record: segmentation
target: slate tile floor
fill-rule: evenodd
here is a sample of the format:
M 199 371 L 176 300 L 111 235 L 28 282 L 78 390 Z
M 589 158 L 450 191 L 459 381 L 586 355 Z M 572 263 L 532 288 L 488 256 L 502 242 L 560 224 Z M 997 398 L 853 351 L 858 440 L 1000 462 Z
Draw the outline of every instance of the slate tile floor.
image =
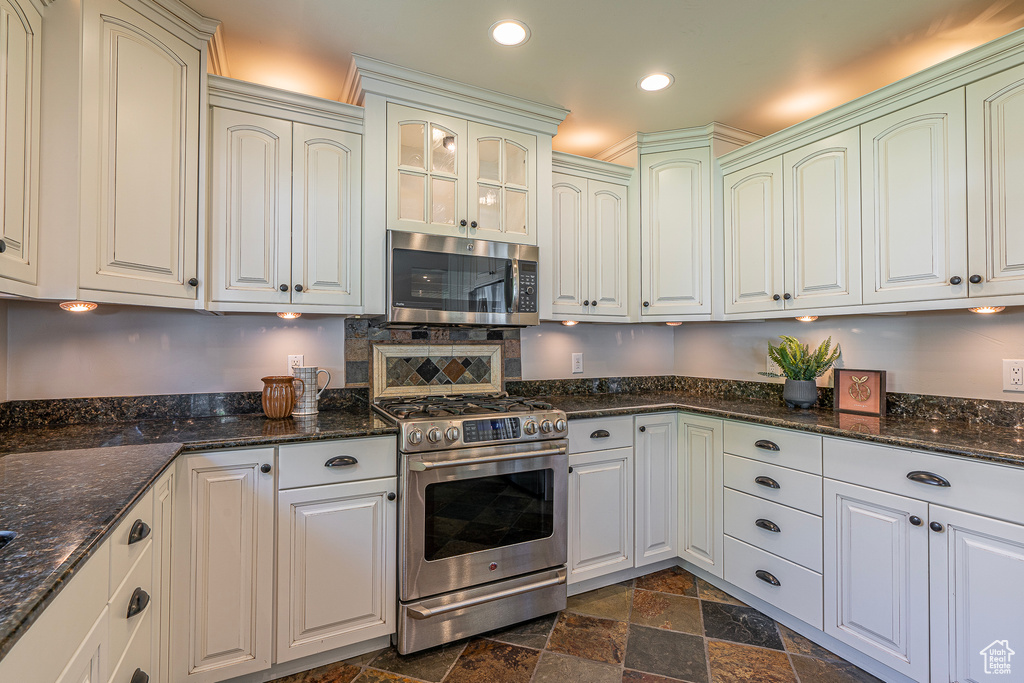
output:
M 273 683 L 802 683 L 873 683 L 879 680 L 682 569 L 672 568 L 569 598 L 567 610 L 493 633 L 403 657 L 391 648 L 273 681 Z

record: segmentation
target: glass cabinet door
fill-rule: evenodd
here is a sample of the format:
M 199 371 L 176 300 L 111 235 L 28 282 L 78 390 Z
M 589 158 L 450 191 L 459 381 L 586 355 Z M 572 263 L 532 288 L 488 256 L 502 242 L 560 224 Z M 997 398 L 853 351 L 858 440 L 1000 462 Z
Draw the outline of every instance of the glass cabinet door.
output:
M 536 137 L 472 122 L 469 125 L 469 170 L 470 174 L 469 201 L 470 236 L 514 242 L 535 242 L 536 186 Z
M 468 229 L 460 224 L 465 219 L 466 153 L 462 148 L 466 138 L 466 122 L 460 119 L 393 104 L 388 104 L 388 228 L 465 236 Z

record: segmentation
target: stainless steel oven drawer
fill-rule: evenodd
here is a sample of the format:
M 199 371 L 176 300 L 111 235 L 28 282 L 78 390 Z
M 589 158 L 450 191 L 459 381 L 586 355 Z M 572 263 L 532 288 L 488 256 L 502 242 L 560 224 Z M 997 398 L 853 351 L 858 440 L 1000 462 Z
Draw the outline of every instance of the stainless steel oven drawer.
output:
M 545 615 L 565 609 L 567 604 L 566 567 L 557 568 L 400 605 L 398 625 L 398 649 L 401 654 L 406 654 Z

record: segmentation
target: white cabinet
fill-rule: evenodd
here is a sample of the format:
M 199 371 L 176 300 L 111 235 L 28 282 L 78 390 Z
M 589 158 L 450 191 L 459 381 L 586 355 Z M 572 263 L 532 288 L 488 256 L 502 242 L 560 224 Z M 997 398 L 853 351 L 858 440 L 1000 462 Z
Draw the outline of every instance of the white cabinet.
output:
M 678 536 L 677 547 L 679 556 L 720 578 L 724 577 L 723 564 L 723 420 L 685 414 L 679 414 L 678 419 Z
M 635 418 L 636 433 L 634 446 L 635 508 L 635 543 L 634 566 L 639 567 L 663 560 L 675 558 L 679 553 L 677 549 L 678 472 L 677 449 L 677 414 L 673 412 L 639 416 Z
M 964 89 L 960 88 L 875 119 L 861 126 L 863 222 L 864 299 L 867 304 L 967 297 L 967 213 L 965 188 L 967 184 Z
M 387 107 L 387 228 L 399 230 L 528 244 L 537 243 L 537 136 L 388 102 Z
M 573 583 L 633 567 L 634 548 L 633 539 L 633 447 L 626 447 L 570 455 L 569 498 L 569 518 L 568 583 Z
M 627 193 L 628 175 L 624 175 L 620 184 L 593 177 L 557 172 L 553 174 L 553 213 L 550 267 L 552 314 L 579 320 L 609 320 L 605 316 L 623 318 L 628 314 Z M 557 154 L 556 161 L 566 159 L 567 155 Z M 612 164 L 602 164 L 602 168 L 613 168 Z
M 176 3 L 161 3 L 158 8 L 143 0 L 86 0 L 83 4 L 81 139 L 80 261 L 79 282 L 82 298 L 111 302 L 195 308 L 198 282 L 197 254 L 200 229 L 200 169 L 203 144 L 201 110 L 206 45 L 216 25 Z M 172 11 L 191 14 L 189 23 L 178 18 Z
M 826 479 L 824 485 L 824 540 L 825 632 L 850 645 L 916 681 L 927 681 L 929 672 L 928 605 L 928 503 Z
M 2 149 L 0 188 L 2 211 L 0 218 L 0 292 L 31 296 L 38 281 L 38 210 L 40 89 L 42 18 L 34 5 L 26 0 L 0 0 L 0 78 L 5 86 L 0 91 L 0 115 L 2 119 L 0 138 Z
M 711 146 L 676 151 L 642 154 L 640 158 L 641 232 L 641 316 L 669 315 L 676 316 L 711 314 L 712 248 L 711 188 L 712 170 Z
M 56 683 L 107 683 L 109 670 L 108 637 L 109 608 L 105 607 L 97 620 L 60 676 L 56 679 Z
M 768 312 L 861 304 L 860 131 L 854 128 L 799 148 L 725 176 L 726 292 L 726 313 Z
M 273 626 L 274 522 L 274 448 L 261 449 L 217 452 L 178 458 L 175 528 L 174 612 L 172 616 L 174 680 L 215 681 L 270 668 Z
M 395 630 L 396 591 L 397 503 L 392 499 L 397 489 L 397 479 L 390 478 L 306 487 L 282 491 L 278 498 L 277 663 L 390 634 Z
M 285 95 L 264 87 L 259 100 L 252 96 L 258 88 L 216 77 L 210 87 L 217 105 L 212 110 L 211 244 L 210 307 L 214 310 L 292 310 L 298 312 L 362 312 L 361 137 L 358 133 L 258 113 L 269 101 L 281 103 L 275 114 L 288 113 L 289 102 L 274 99 Z M 241 102 L 250 102 L 248 110 L 233 109 Z M 326 112 L 320 112 L 322 122 L 330 122 Z M 335 105 L 348 114 L 347 105 Z
M 1024 294 L 1024 193 L 1019 192 L 1024 183 L 1024 165 L 1021 161 L 1024 150 L 1024 67 L 1017 67 L 968 85 L 966 89 L 967 113 L 968 193 L 968 269 L 962 277 L 967 278 L 970 297 L 983 296 Z

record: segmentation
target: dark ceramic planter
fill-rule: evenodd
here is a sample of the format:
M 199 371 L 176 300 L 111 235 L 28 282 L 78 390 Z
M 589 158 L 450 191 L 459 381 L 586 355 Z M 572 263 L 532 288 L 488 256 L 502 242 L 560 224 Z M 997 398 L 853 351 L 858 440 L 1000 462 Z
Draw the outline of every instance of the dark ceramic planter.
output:
M 815 380 L 802 380 L 786 379 L 783 395 L 783 399 L 788 407 L 795 408 L 809 409 L 816 405 L 818 398 L 817 386 Z

